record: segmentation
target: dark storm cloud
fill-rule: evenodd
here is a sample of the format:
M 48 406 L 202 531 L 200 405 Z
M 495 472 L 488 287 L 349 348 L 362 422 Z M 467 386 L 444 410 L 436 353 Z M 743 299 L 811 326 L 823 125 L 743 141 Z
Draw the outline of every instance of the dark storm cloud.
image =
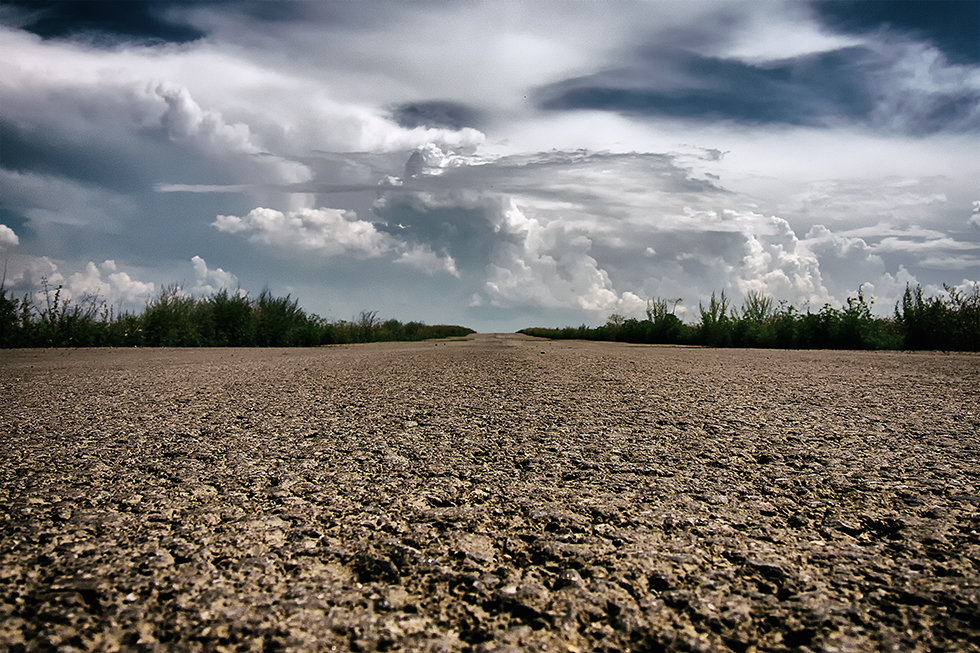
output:
M 4 4 L 16 13 L 18 26 L 43 38 L 80 38 L 97 41 L 122 41 L 188 43 L 204 37 L 214 25 L 213 17 L 232 13 L 238 20 L 258 25 L 286 25 L 314 21 L 327 24 L 335 28 L 356 29 L 380 22 L 386 12 L 359 11 L 350 3 L 302 1 L 277 2 L 266 0 L 5 0 Z
M 200 151 L 173 142 L 162 129 L 145 129 L 126 138 L 116 134 L 113 138 L 83 137 L 54 128 L 38 129 L 22 128 L 0 118 L 0 141 L 3 145 L 0 155 L 0 169 L 70 180 L 84 186 L 97 187 L 117 192 L 144 192 L 161 186 L 160 179 L 167 174 L 168 182 L 192 180 L 199 185 L 222 185 L 240 182 L 248 167 L 254 170 L 253 180 L 260 181 L 264 172 L 263 159 L 271 158 L 258 154 L 215 165 L 214 158 L 202 157 Z
M 148 0 L 8 0 L 9 6 L 21 10 L 25 23 L 22 28 L 44 38 L 76 37 L 81 36 L 100 39 L 177 42 L 182 43 L 193 41 L 205 36 L 203 32 L 189 25 L 174 21 L 168 8 L 202 4 L 191 0 L 176 2 Z
M 846 2 L 839 0 L 815 0 L 812 5 L 819 19 L 830 28 L 852 34 L 866 34 L 886 30 L 926 40 L 943 52 L 951 62 L 973 64 L 980 63 L 980 3 L 976 0 L 886 0 Z
M 33 236 L 33 231 L 30 227 L 29 219 L 19 213 L 4 207 L 0 205 L 0 224 L 5 225 L 19 235 L 20 238 L 27 238 Z
M 965 90 L 959 93 L 944 94 L 931 98 L 927 106 L 919 114 L 909 130 L 912 135 L 922 135 L 941 132 L 945 130 L 951 125 L 965 125 L 972 128 L 968 131 L 980 131 L 980 121 L 976 120 L 977 108 L 980 104 L 980 93 Z
M 714 58 L 688 52 L 658 50 L 645 53 L 642 60 L 635 66 L 565 81 L 540 90 L 541 106 L 550 110 L 597 109 L 642 116 L 662 116 L 701 120 L 728 120 L 753 124 L 821 125 L 832 119 L 864 120 L 875 106 L 867 84 L 866 66 L 874 57 L 863 48 L 848 48 L 768 65 L 755 65 L 735 60 Z
M 918 135 L 948 130 L 969 131 L 980 129 L 975 113 L 980 97 L 974 89 L 923 91 L 898 108 L 901 120 L 893 123 L 890 110 L 882 112 L 882 89 L 889 87 L 892 63 L 886 56 L 864 47 L 851 47 L 767 64 L 755 64 L 676 51 L 648 51 L 636 65 L 563 81 L 537 91 L 541 108 L 556 111 L 582 109 L 611 111 L 639 117 L 665 117 L 706 121 L 730 121 L 753 125 L 829 126 L 836 124 L 855 124 L 872 127 L 894 128 Z
M 465 127 L 478 127 L 480 114 L 476 109 L 463 104 L 447 101 L 423 101 L 400 104 L 392 109 L 392 116 L 399 125 L 406 128 L 427 127 L 461 129 Z
M 86 184 L 93 184 L 113 190 L 122 191 L 148 185 L 152 182 L 145 168 L 122 164 L 124 154 L 113 143 L 75 139 L 66 134 L 49 129 L 38 129 L 22 128 L 0 118 L 0 141 L 3 145 L 0 154 L 0 168 L 21 172 L 32 172 L 71 179 Z M 153 149 L 150 143 L 145 143 L 146 149 Z
M 408 194 L 394 194 L 376 206 L 374 212 L 385 224 L 377 225 L 379 229 L 407 242 L 426 246 L 435 251 L 445 252 L 454 258 L 459 269 L 481 270 L 490 263 L 491 249 L 494 241 L 500 238 L 500 234 L 495 233 L 494 225 L 490 219 L 492 208 L 484 202 L 458 202 L 428 203 L 416 195 Z

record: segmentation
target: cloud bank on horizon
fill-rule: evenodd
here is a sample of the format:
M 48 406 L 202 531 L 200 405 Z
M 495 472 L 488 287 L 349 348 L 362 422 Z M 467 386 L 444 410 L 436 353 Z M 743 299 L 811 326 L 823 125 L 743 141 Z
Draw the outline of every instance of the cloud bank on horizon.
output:
M 615 312 L 641 316 L 647 297 L 683 297 L 689 318 L 710 292 L 725 289 L 736 298 L 753 289 L 803 308 L 842 303 L 861 284 L 887 314 L 909 282 L 938 293 L 941 283 L 968 284 L 980 279 L 980 6 L 977 0 L 629 2 L 601 3 L 513 0 L 498 3 L 167 0 L 132 2 L 9 0 L 0 6 L 0 247 L 7 291 L 22 295 L 47 283 L 135 307 L 168 282 L 202 293 L 239 287 L 294 294 L 305 308 L 331 318 L 347 318 L 366 308 L 405 320 L 460 323 L 485 331 L 596 322 Z

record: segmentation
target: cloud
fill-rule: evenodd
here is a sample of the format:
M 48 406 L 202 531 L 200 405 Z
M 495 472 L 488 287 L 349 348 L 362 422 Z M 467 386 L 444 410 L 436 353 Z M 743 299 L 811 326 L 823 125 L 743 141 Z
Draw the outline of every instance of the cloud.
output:
M 830 294 L 824 284 L 820 262 L 812 247 L 812 242 L 801 243 L 786 220 L 776 217 L 765 217 L 755 214 L 748 214 L 752 220 L 769 228 L 749 230 L 745 233 L 744 255 L 739 265 L 733 272 L 736 289 L 744 295 L 751 291 L 798 303 L 819 305 L 830 300 Z
M 427 212 L 433 212 L 440 201 L 453 209 L 476 206 L 487 198 L 513 197 L 518 199 L 522 207 L 533 207 L 537 213 L 551 215 L 572 226 L 595 227 L 596 215 L 649 219 L 651 210 L 678 210 L 693 195 L 708 196 L 725 193 L 711 180 L 700 176 L 672 153 L 617 153 L 582 150 L 560 150 L 501 156 L 462 155 L 426 147 L 412 154 L 406 167 L 412 173 L 399 193 L 385 195 L 377 209 L 386 217 L 388 207 L 412 205 L 417 212 L 423 203 Z M 406 223 L 402 218 L 388 221 Z
M 973 243 L 956 240 L 947 236 L 943 236 L 921 240 L 914 240 L 889 236 L 884 238 L 876 245 L 874 249 L 881 252 L 908 252 L 917 253 L 945 251 L 980 250 L 980 245 Z
M 467 127 L 477 127 L 480 121 L 480 115 L 477 109 L 457 102 L 433 100 L 403 103 L 392 108 L 392 116 L 399 126 L 412 129 L 422 127 L 448 128 L 457 130 Z
M 649 49 L 636 53 L 635 63 L 553 83 L 535 91 L 539 106 L 550 111 L 586 110 L 611 111 L 642 118 L 680 118 L 688 120 L 803 126 L 830 126 L 854 123 L 891 132 L 920 133 L 980 131 L 980 79 L 972 69 L 948 65 L 937 51 L 921 44 L 885 44 L 853 46 L 760 64 L 680 50 Z
M 256 154 L 262 150 L 253 142 L 250 128 L 244 123 L 227 124 L 219 111 L 205 110 L 196 102 L 187 88 L 173 83 L 160 83 L 151 92 L 163 101 L 166 107 L 159 119 L 162 126 L 172 140 L 187 140 L 200 139 L 204 145 L 212 147 L 220 151 L 228 151 L 247 154 Z
M 57 264 L 48 257 L 19 256 L 21 257 L 11 257 L 6 273 L 5 285 L 12 295 L 33 295 L 46 283 L 51 288 L 55 288 L 64 281 L 64 277 L 58 270 Z
M 209 269 L 206 262 L 202 257 L 195 255 L 191 260 L 195 274 L 195 282 L 190 294 L 209 296 L 223 290 L 239 290 L 239 284 L 238 279 L 235 275 L 220 268 Z
M 862 195 L 860 182 L 829 181 L 809 186 L 807 205 L 844 222 L 845 228 L 816 225 L 800 238 L 789 219 L 751 211 L 751 197 L 721 188 L 705 171 L 726 162 L 713 150 L 653 154 L 565 151 L 494 157 L 467 156 L 450 164 L 438 148 L 417 155 L 418 169 L 401 188 L 387 190 L 373 206 L 380 228 L 400 240 L 450 254 L 464 283 L 476 285 L 468 301 L 474 306 L 559 308 L 563 306 L 596 313 L 615 311 L 630 303 L 642 315 L 642 296 L 684 296 L 691 302 L 725 288 L 736 298 L 751 289 L 797 305 L 819 307 L 826 303 L 839 304 L 862 283 L 882 282 L 890 265 L 882 258 L 892 241 L 877 247 L 888 236 L 950 240 L 942 231 L 883 223 L 847 230 L 854 213 L 894 219 L 900 215 L 914 216 L 949 203 L 939 179 L 887 178 L 871 184 L 881 192 Z
M 32 298 L 38 306 L 46 306 L 48 301 L 53 299 L 54 293 L 59 292 L 59 301 L 87 302 L 93 306 L 104 303 L 109 306 L 126 306 L 130 308 L 143 302 L 153 294 L 155 286 L 152 282 L 140 281 L 118 267 L 114 260 L 106 260 L 99 264 L 89 260 L 76 272 L 63 271 L 58 263 L 47 257 L 23 255 L 10 258 L 5 285 L 14 295 L 26 295 Z
M 918 265 L 924 268 L 943 270 L 959 271 L 964 269 L 975 268 L 980 269 L 980 254 L 971 255 L 939 255 L 925 256 L 918 261 Z
M 0 31 L 9 44 L 0 63 L 0 102 L 4 107 L 4 165 L 23 171 L 53 173 L 119 190 L 170 184 L 291 184 L 310 180 L 310 170 L 295 158 L 317 149 L 337 151 L 403 151 L 432 142 L 448 147 L 475 147 L 485 139 L 483 133 L 472 128 L 402 127 L 385 109 L 324 91 L 315 80 L 316 69 L 298 70 L 290 76 L 270 69 L 260 58 L 255 61 L 199 42 L 178 48 L 125 47 L 112 52 L 82 42 L 42 41 L 32 35 L 0 26 Z
M 879 254 L 862 238 L 835 233 L 823 225 L 815 225 L 806 234 L 802 242 L 805 247 L 819 263 L 821 278 L 828 291 L 827 301 L 832 296 L 835 304 L 841 302 L 848 293 L 856 289 L 859 284 L 872 282 L 884 275 L 886 271 L 885 263 Z
M 808 3 L 809 7 L 824 26 L 844 35 L 889 36 L 893 38 L 924 40 L 943 52 L 945 56 L 957 63 L 980 63 L 980 54 L 977 50 L 977 44 L 980 40 L 980 17 L 973 2 L 963 2 L 959 0 L 941 0 L 890 2 L 850 3 L 833 0 L 818 0 Z
M 482 274 L 490 260 L 490 254 L 501 235 L 495 225 L 501 199 L 493 195 L 462 189 L 457 191 L 436 192 L 413 190 L 399 190 L 386 193 L 373 204 L 372 211 L 380 221 L 378 226 L 403 247 L 441 252 L 454 261 L 453 266 L 459 273 Z
M 720 58 L 733 59 L 749 63 L 762 63 L 792 59 L 841 50 L 862 45 L 866 40 L 859 36 L 832 31 L 816 21 L 811 20 L 807 3 L 794 2 L 786 3 L 770 3 L 758 2 L 756 10 L 745 13 L 739 29 L 731 31 L 731 39 L 707 51 Z
M 248 191 L 253 186 L 245 184 L 173 184 L 159 183 L 154 186 L 155 191 L 163 193 L 243 193 Z
M 106 41 L 111 34 L 111 40 L 126 41 L 135 40 L 152 43 L 161 42 L 187 42 L 202 37 L 203 33 L 188 26 L 168 20 L 166 9 L 169 3 L 156 0 L 120 3 L 113 1 L 88 0 L 83 4 L 75 2 L 47 3 L 24 2 L 20 0 L 11 0 L 5 3 L 13 11 L 20 10 L 18 24 L 34 33 L 47 38 L 68 37 Z
M 32 228 L 42 228 L 46 225 L 90 226 L 99 230 L 110 231 L 118 227 L 135 207 L 133 200 L 125 194 L 108 189 L 95 187 L 59 176 L 32 172 L 22 172 L 0 168 L 0 194 L 6 207 L 14 209 L 31 220 Z
M 400 192 L 387 195 L 375 204 L 375 213 L 384 220 L 387 231 L 410 247 L 397 262 L 407 262 L 415 257 L 419 268 L 447 269 L 463 282 L 476 288 L 468 300 L 471 306 L 557 308 L 573 308 L 597 314 L 613 311 L 641 312 L 645 303 L 632 293 L 617 293 L 610 282 L 608 275 L 589 253 L 592 241 L 586 232 L 557 217 L 528 213 L 528 208 L 505 196 L 473 192 L 437 193 L 428 192 Z M 445 252 L 441 258 L 434 251 Z
M 425 247 L 415 246 L 407 249 L 393 261 L 397 264 L 406 265 L 423 271 L 429 274 L 434 274 L 438 272 L 444 272 L 458 278 L 461 276 L 457 268 L 455 260 L 447 254 L 440 255 Z
M 872 219 L 879 222 L 877 226 L 867 225 L 863 227 L 872 231 L 876 229 L 890 229 L 888 223 L 911 220 L 934 207 L 947 203 L 949 199 L 945 190 L 949 182 L 939 177 L 915 177 L 894 175 L 881 178 L 846 179 L 835 178 L 824 179 L 806 184 L 805 188 L 794 195 L 787 209 L 796 212 L 805 213 L 824 222 L 853 220 L 855 211 L 859 211 L 865 222 Z
M 268 20 L 259 13 L 231 12 L 209 5 L 186 11 L 191 23 L 209 32 L 211 38 L 238 46 L 245 56 L 261 62 L 270 50 L 343 102 L 352 101 L 367 105 L 425 103 L 434 101 L 491 107 L 518 107 L 525 89 L 588 62 L 594 51 L 609 47 L 595 31 L 612 39 L 632 17 L 644 15 L 640 8 L 611 13 L 597 8 L 550 5 L 546 12 L 517 3 L 508 8 L 453 2 L 412 4 L 390 3 L 361 7 L 339 3 L 297 3 L 302 19 Z M 563 33 L 555 33 L 556 21 L 564 26 Z M 579 24 L 577 16 L 587 19 Z
M 880 74 L 870 79 L 868 89 L 879 97 L 868 119 L 872 126 L 894 132 L 916 135 L 945 132 L 977 134 L 980 130 L 980 75 L 976 67 L 949 64 L 944 55 L 933 47 L 921 43 L 886 42 L 876 45 L 877 55 L 888 62 Z
M 254 209 L 243 217 L 224 215 L 218 215 L 212 224 L 219 232 L 247 235 L 251 242 L 283 249 L 294 247 L 328 257 L 346 256 L 358 259 L 377 259 L 383 257 L 395 264 L 414 268 L 431 275 L 441 271 L 457 278 L 461 275 L 450 249 L 450 241 L 438 238 L 436 232 L 430 231 L 421 239 L 419 234 L 429 228 L 413 220 L 403 204 L 390 211 L 386 202 L 380 201 L 374 205 L 377 213 L 391 217 L 397 214 L 402 220 L 411 221 L 411 225 L 374 223 L 359 219 L 354 212 L 328 208 L 312 209 L 285 212 L 261 207 Z M 418 211 L 417 216 L 425 216 L 425 211 L 433 209 L 423 199 L 415 204 Z
M 247 234 L 250 242 L 282 248 L 297 248 L 327 256 L 349 255 L 358 258 L 378 258 L 392 249 L 392 241 L 387 235 L 381 232 L 370 222 L 359 219 L 353 212 L 330 208 L 308 209 L 286 212 L 260 207 L 254 209 L 243 217 L 219 215 L 212 224 L 220 232 Z
M 11 228 L 4 224 L 0 224 L 0 249 L 7 247 L 17 246 L 19 243 L 19 239 L 16 233 Z
M 859 119 L 871 111 L 871 100 L 865 91 L 866 79 L 854 79 L 854 72 L 844 76 L 841 71 L 864 70 L 867 53 L 858 50 L 810 55 L 787 63 L 759 65 L 676 50 L 664 51 L 658 49 L 638 54 L 635 66 L 609 70 L 551 85 L 538 90 L 540 106 L 551 111 L 584 110 L 614 111 L 633 116 L 682 117 L 689 120 L 728 120 L 757 124 L 817 125 L 840 119 Z
M 107 260 L 98 265 L 90 261 L 82 272 L 74 273 L 67 278 L 66 286 L 69 298 L 78 298 L 93 297 L 102 300 L 111 305 L 121 302 L 134 302 L 147 299 L 154 292 L 154 284 L 138 281 L 125 272 L 119 271 L 114 260 Z
M 945 39 L 928 38 L 923 29 L 888 30 L 886 21 L 869 19 L 864 29 L 840 30 L 827 17 L 833 13 L 821 2 L 819 10 L 804 3 L 758 2 L 738 7 L 719 2 L 701 5 L 701 15 L 688 17 L 683 26 L 640 24 L 646 37 L 622 41 L 619 48 L 594 58 L 591 66 L 581 68 L 579 74 L 553 78 L 533 89 L 531 96 L 538 107 L 557 115 L 570 111 L 614 112 L 634 120 L 650 121 L 662 125 L 665 119 L 685 123 L 820 127 L 838 129 L 844 125 L 891 134 L 977 133 L 980 128 L 980 77 L 977 70 L 977 36 L 972 39 L 973 60 L 950 57 L 949 38 L 977 32 L 977 12 L 961 24 L 945 24 Z M 915 6 L 921 25 L 956 14 L 925 3 L 875 3 L 883 14 L 901 14 L 898 4 Z
M 497 243 L 489 268 L 489 275 L 483 287 L 492 305 L 506 307 L 526 305 L 553 308 L 575 307 L 588 312 L 601 312 L 615 309 L 623 299 L 612 289 L 608 275 L 589 254 L 591 242 L 587 234 L 570 230 L 559 221 L 542 222 L 527 215 L 513 202 L 502 211 L 497 228 L 509 237 Z
M 404 174 L 405 178 L 424 176 L 436 176 L 442 174 L 448 168 L 460 167 L 472 163 L 476 160 L 472 157 L 465 157 L 456 152 L 445 150 L 437 144 L 429 142 L 413 151 L 405 165 Z

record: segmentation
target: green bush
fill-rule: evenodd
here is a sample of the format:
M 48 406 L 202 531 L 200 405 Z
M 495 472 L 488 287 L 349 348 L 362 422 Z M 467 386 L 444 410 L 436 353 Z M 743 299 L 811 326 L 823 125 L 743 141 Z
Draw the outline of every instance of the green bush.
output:
M 20 323 L 20 301 L 14 298 L 8 297 L 6 289 L 0 287 L 0 347 L 14 347 L 20 344 L 19 339 L 21 335 L 19 327 Z
M 732 308 L 725 292 L 712 295 L 707 305 L 699 304 L 699 322 L 695 325 L 685 324 L 668 308 L 668 300 L 655 299 L 648 301 L 647 320 L 626 319 L 613 314 L 604 325 L 597 327 L 566 327 L 562 329 L 531 328 L 520 330 L 527 335 L 552 338 L 625 341 L 637 343 L 692 344 L 722 347 L 869 349 L 934 349 L 980 351 L 980 285 L 974 285 L 969 293 L 947 286 L 945 298 L 924 298 L 921 286 L 907 287 L 902 300 L 896 306 L 894 318 L 879 317 L 872 313 L 873 301 L 865 296 L 862 288 L 839 309 L 827 304 L 817 312 L 802 313 L 785 302 L 774 308 L 772 299 L 759 293 L 749 292 L 740 310 Z
M 969 293 L 963 293 L 945 284 L 947 298 L 924 297 L 920 284 L 913 288 L 908 283 L 901 301 L 896 304 L 895 319 L 901 326 L 902 343 L 905 349 L 936 349 L 940 350 L 959 349 L 980 352 L 980 285 L 974 284 Z
M 729 347 L 734 344 L 733 331 L 734 323 L 733 316 L 729 316 L 729 301 L 724 290 L 718 298 L 713 292 L 707 307 L 699 304 L 699 311 L 701 320 L 699 330 L 699 341 L 705 345 L 715 347 Z
M 230 296 L 227 290 L 223 289 L 209 298 L 211 313 L 214 327 L 212 341 L 215 346 L 249 346 L 255 343 L 255 323 L 252 304 L 245 295 L 237 294 Z
M 418 322 L 403 323 L 393 319 L 380 321 L 374 311 L 364 311 L 358 320 L 329 322 L 300 308 L 297 300 L 290 297 L 275 297 L 266 289 L 254 301 L 240 291 L 234 294 L 221 290 L 206 298 L 196 298 L 187 294 L 177 285 L 168 285 L 147 303 L 141 314 L 114 314 L 113 310 L 95 297 L 87 297 L 77 303 L 62 299 L 62 287 L 50 289 L 45 281 L 42 292 L 43 305 L 38 306 L 29 294 L 20 300 L 11 297 L 0 286 L 0 347 L 134 346 L 311 346 L 384 340 L 414 340 L 464 336 L 474 332 L 464 327 L 447 325 L 428 326 Z
M 201 302 L 186 294 L 176 285 L 171 285 L 164 288 L 156 298 L 148 303 L 141 317 L 142 325 L 142 336 L 139 345 L 159 347 L 198 346 L 205 344 L 205 336 L 209 330 L 209 313 L 200 306 Z

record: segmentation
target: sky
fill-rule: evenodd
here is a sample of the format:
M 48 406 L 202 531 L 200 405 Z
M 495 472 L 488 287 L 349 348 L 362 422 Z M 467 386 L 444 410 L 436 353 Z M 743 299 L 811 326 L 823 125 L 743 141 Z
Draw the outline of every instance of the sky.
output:
M 860 286 L 880 314 L 890 314 L 909 282 L 937 295 L 945 283 L 966 288 L 980 277 L 980 1 L 630 0 L 366 1 L 238 0 L 3 1 L 0 5 L 0 247 L 6 291 L 17 296 L 60 285 L 73 302 L 95 296 L 122 310 L 136 310 L 171 283 L 198 297 L 226 289 L 292 295 L 305 310 L 336 321 L 374 310 L 383 318 L 461 324 L 482 331 L 603 323 L 611 313 L 642 319 L 648 298 L 682 298 L 677 314 L 692 322 L 712 292 L 726 291 L 736 305 L 752 290 L 815 312 L 827 303 L 840 307 Z

